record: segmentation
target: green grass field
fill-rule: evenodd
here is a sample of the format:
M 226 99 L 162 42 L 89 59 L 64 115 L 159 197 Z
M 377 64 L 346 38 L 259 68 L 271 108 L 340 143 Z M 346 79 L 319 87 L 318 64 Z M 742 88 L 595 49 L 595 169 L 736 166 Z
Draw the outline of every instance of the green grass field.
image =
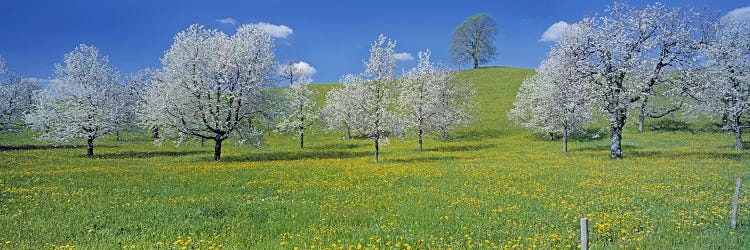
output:
M 569 153 L 562 153 L 560 141 L 551 141 L 513 126 L 506 116 L 521 82 L 532 70 L 505 68 L 489 68 L 466 71 L 478 90 L 478 120 L 471 127 L 457 129 L 447 143 L 430 136 L 425 142 L 425 151 L 418 153 L 415 136 L 391 140 L 391 144 L 381 150 L 381 163 L 374 164 L 372 142 L 363 140 L 341 140 L 343 133 L 316 132 L 305 139 L 307 148 L 299 150 L 296 137 L 268 134 L 266 147 L 253 148 L 225 143 L 222 162 L 213 162 L 210 142 L 203 148 L 193 141 L 177 147 L 170 143 L 157 147 L 140 132 L 128 133 L 120 142 L 111 137 L 97 141 L 94 158 L 85 158 L 85 147 L 55 147 L 29 138 L 32 133 L 0 134 L 0 143 L 6 150 L 0 152 L 0 249 L 45 249 L 54 248 L 95 249 L 135 248 L 140 249 L 343 249 L 510 248 L 571 249 L 579 247 L 579 218 L 589 217 L 592 248 L 663 249 L 750 249 L 750 177 L 741 191 L 739 227 L 731 231 L 729 221 L 735 178 L 750 176 L 750 151 L 734 151 L 732 134 L 703 129 L 705 125 L 689 125 L 689 129 L 653 130 L 638 134 L 631 119 L 624 135 L 624 156 L 623 160 L 609 160 L 608 138 L 571 141 Z M 322 96 L 332 85 L 320 85 Z M 663 124 L 651 119 L 649 124 Z

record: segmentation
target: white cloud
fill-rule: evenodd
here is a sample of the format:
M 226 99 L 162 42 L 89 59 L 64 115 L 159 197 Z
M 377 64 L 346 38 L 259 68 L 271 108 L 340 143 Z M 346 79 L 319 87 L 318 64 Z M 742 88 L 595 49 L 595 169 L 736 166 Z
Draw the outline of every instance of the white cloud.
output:
M 402 52 L 394 54 L 395 59 L 398 61 L 403 61 L 414 60 L 414 57 L 409 53 L 405 52 Z
M 566 22 L 562 21 L 560 21 L 551 25 L 542 35 L 539 41 L 542 42 L 551 42 L 556 41 L 561 38 L 563 34 L 567 31 L 570 25 Z
M 237 21 L 236 19 L 230 17 L 228 18 L 220 19 L 216 19 L 216 21 L 222 24 L 227 24 L 236 25 Z
M 306 62 L 302 61 L 295 63 L 292 65 L 300 72 L 305 75 L 310 76 L 316 73 L 317 71 L 314 67 Z
M 750 21 L 750 6 L 746 6 L 748 7 L 738 8 L 733 10 L 724 16 L 724 18 L 739 21 Z
M 289 27 L 284 25 L 277 25 L 264 22 L 257 22 L 259 23 L 250 24 L 256 26 L 261 29 L 267 33 L 272 37 L 277 38 L 285 38 L 292 34 L 293 30 Z

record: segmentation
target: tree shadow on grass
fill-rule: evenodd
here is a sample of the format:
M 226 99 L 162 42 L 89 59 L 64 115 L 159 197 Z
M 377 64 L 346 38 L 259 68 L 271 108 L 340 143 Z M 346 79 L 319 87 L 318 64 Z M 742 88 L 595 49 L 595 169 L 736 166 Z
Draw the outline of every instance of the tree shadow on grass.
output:
M 608 145 L 604 145 L 600 146 L 594 146 L 588 147 L 574 148 L 570 149 L 570 152 L 590 152 L 603 151 L 609 152 L 610 150 L 610 146 Z M 641 147 L 629 145 L 622 145 L 622 148 L 623 152 L 629 152 L 635 150 L 641 149 Z
M 459 159 L 458 157 L 448 156 L 419 156 L 421 157 L 416 157 L 400 159 L 384 159 L 383 162 L 390 163 L 421 163 L 428 162 L 445 161 Z
M 435 148 L 429 149 L 425 150 L 427 151 L 444 152 L 453 152 L 470 151 L 474 151 L 487 149 L 497 146 L 494 144 L 477 144 L 473 145 L 458 145 L 440 146 Z
M 329 144 L 317 146 L 306 147 L 306 149 L 317 150 L 345 150 L 359 148 L 366 146 L 364 144 L 348 143 L 335 143 L 333 144 Z
M 580 152 L 580 154 L 590 157 L 605 157 L 609 158 L 610 154 L 610 145 L 603 145 L 601 146 L 594 146 L 584 147 L 576 148 L 578 147 L 569 148 L 569 152 L 573 153 L 574 152 Z M 632 156 L 631 153 L 635 151 L 640 149 L 640 147 L 629 145 L 622 145 L 623 157 L 627 158 Z
M 644 149 L 640 147 L 623 145 L 623 154 L 624 158 L 637 158 L 641 157 L 646 158 L 659 158 L 682 159 L 720 159 L 743 160 L 750 159 L 750 150 L 736 151 L 732 151 L 727 147 L 726 151 L 682 151 L 658 149 Z M 608 155 L 609 151 L 609 146 L 598 146 L 596 147 L 589 147 L 573 149 L 570 152 L 581 152 L 590 155 Z
M 454 140 L 458 141 L 469 140 L 479 140 L 494 139 L 499 138 L 508 134 L 508 132 L 499 129 L 491 128 L 479 128 L 466 131 L 457 131 L 452 134 L 449 134 L 448 139 L 449 141 Z
M 106 159 L 117 159 L 140 158 L 165 157 L 174 157 L 203 154 L 208 155 L 212 154 L 212 151 L 204 151 L 193 150 L 189 151 L 128 151 L 108 153 L 97 154 L 95 153 L 93 158 Z M 80 157 L 86 157 L 84 154 Z
M 712 151 L 706 152 L 695 151 L 687 152 L 683 152 L 663 150 L 636 150 L 628 153 L 632 157 L 662 158 L 683 159 L 728 159 L 737 161 L 741 160 L 750 159 L 750 151 L 721 152 Z
M 593 127 L 583 129 L 582 131 L 572 131 L 569 135 L 569 142 L 586 142 L 601 141 L 605 139 L 609 139 L 608 135 L 609 131 L 605 129 L 601 128 Z M 541 142 L 555 142 L 562 143 L 562 134 L 559 132 L 554 132 L 551 138 L 549 133 L 533 132 L 529 134 L 529 139 Z
M 651 121 L 647 126 L 647 130 L 655 131 L 678 132 L 689 132 L 692 134 L 696 134 L 690 123 L 673 119 L 664 118 L 666 119 L 659 119 L 655 121 Z
M 85 146 L 75 145 L 12 145 L 6 146 L 0 145 L 0 151 L 5 151 L 28 150 L 39 150 L 58 149 L 62 149 L 85 148 Z M 97 148 L 111 148 L 116 146 L 105 145 L 97 146 Z
M 269 161 L 289 161 L 307 159 L 334 159 L 355 158 L 373 155 L 369 152 L 355 152 L 336 150 L 325 150 L 323 151 L 319 150 L 311 151 L 295 151 L 267 152 L 255 152 L 240 156 L 233 155 L 222 157 L 221 162 L 246 162 Z

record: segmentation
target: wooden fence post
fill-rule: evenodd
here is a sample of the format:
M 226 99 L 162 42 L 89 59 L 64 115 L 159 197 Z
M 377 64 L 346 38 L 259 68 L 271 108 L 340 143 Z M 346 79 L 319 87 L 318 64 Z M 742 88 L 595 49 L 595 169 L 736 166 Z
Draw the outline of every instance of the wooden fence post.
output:
M 587 250 L 588 248 L 588 219 L 585 217 L 580 219 L 581 237 L 581 250 Z
M 735 229 L 737 223 L 736 218 L 737 220 L 738 206 L 739 198 L 741 183 L 741 178 L 738 177 L 736 180 L 736 185 L 733 203 L 732 215 L 731 220 L 731 229 Z

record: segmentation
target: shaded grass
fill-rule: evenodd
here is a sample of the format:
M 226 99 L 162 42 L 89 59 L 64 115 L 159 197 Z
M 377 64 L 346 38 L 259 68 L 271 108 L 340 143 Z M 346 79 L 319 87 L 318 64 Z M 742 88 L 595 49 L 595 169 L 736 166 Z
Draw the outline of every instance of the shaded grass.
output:
M 243 156 L 229 156 L 222 158 L 222 162 L 244 162 L 267 161 L 290 161 L 308 159 L 342 159 L 360 157 L 368 156 L 372 154 L 368 152 L 332 151 L 334 150 L 321 150 L 311 151 L 305 150 L 305 151 L 259 152 L 257 152 Z
M 75 148 L 79 148 L 79 146 L 75 145 L 8 145 L 6 146 L 0 145 L 0 151 L 26 150 L 35 150 L 54 149 Z
M 474 144 L 472 145 L 459 145 L 439 146 L 431 149 L 427 149 L 428 151 L 449 152 L 471 151 L 481 150 L 488 149 L 495 147 L 495 145 L 491 144 Z
M 124 151 L 104 153 L 95 154 L 93 158 L 104 159 L 118 159 L 141 158 L 164 157 L 175 157 L 191 155 L 204 155 L 213 153 L 213 151 L 203 150 L 189 150 L 187 151 Z M 85 155 L 81 157 L 88 157 Z

